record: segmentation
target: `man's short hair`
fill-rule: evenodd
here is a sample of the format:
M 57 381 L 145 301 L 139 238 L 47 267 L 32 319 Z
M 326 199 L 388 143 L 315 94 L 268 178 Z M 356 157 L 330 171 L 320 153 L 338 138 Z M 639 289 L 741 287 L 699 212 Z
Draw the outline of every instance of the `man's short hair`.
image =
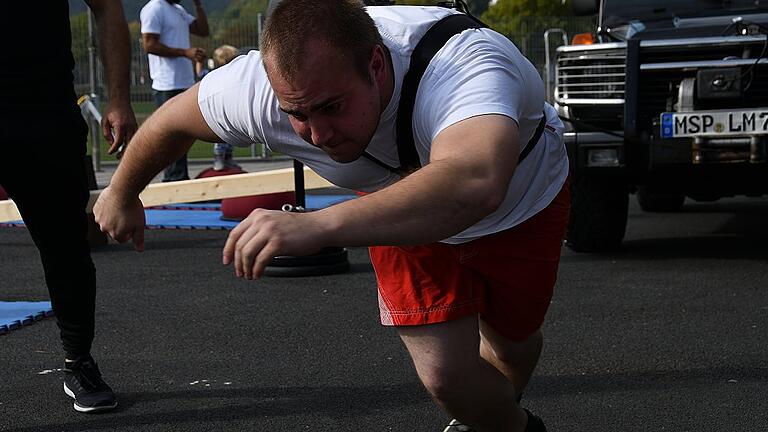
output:
M 308 41 L 315 40 L 325 41 L 342 55 L 364 79 L 369 80 L 368 66 L 374 46 L 384 44 L 372 18 L 366 13 L 364 4 L 359 0 L 282 0 L 273 10 L 266 23 L 260 42 L 261 58 L 274 62 L 278 72 L 289 80 L 294 79 L 302 67 Z
M 212 57 L 214 63 L 214 67 L 218 68 L 230 62 L 234 58 L 239 55 L 239 50 L 233 46 L 224 44 L 220 46 L 214 50 Z

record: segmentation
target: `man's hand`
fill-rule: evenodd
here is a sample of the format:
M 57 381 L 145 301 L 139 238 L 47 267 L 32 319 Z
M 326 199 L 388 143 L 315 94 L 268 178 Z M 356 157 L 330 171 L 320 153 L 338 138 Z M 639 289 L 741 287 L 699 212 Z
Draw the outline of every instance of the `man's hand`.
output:
M 95 219 L 103 231 L 121 244 L 132 239 L 135 249 L 138 251 L 144 251 L 144 235 L 145 219 L 143 205 L 137 196 L 127 202 L 122 201 L 111 188 L 108 187 L 103 190 L 93 208 Z
M 108 150 L 108 154 L 114 154 L 124 143 L 128 143 L 138 128 L 134 113 L 129 103 L 110 102 L 102 119 L 102 130 L 104 138 L 111 144 Z
M 319 221 L 318 212 L 306 213 L 296 213 L 256 209 L 230 233 L 223 251 L 223 265 L 234 263 L 236 276 L 249 279 L 259 278 L 263 273 L 265 268 L 273 257 L 284 255 L 307 255 L 318 252 L 324 246 L 328 246 L 325 231 Z
M 201 62 L 205 61 L 206 53 L 204 49 L 197 47 L 192 47 L 185 50 L 185 56 L 191 60 L 197 62 Z

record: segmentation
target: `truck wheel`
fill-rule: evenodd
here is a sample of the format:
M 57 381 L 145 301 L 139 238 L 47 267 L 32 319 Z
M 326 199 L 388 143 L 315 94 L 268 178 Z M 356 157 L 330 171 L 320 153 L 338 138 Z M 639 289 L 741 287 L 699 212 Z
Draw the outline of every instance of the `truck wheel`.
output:
M 607 252 L 619 249 L 625 234 L 628 210 L 628 190 L 626 184 L 613 178 L 601 178 L 585 175 L 573 175 L 571 186 L 571 214 L 567 236 L 567 245 L 576 252 Z
M 637 201 L 643 211 L 650 212 L 672 212 L 680 210 L 683 205 L 685 198 L 685 196 L 681 194 L 664 194 L 653 191 L 644 186 L 639 186 L 637 193 Z

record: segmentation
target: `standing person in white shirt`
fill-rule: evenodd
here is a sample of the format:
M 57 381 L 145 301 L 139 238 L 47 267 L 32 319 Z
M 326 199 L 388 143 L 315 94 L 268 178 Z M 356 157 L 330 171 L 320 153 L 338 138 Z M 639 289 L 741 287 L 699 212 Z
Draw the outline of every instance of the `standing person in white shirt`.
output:
M 101 229 L 120 242 L 132 239 L 138 251 L 144 247 L 144 218 L 139 194 L 165 162 L 184 152 L 197 139 L 244 145 L 264 141 L 272 150 L 293 156 L 333 183 L 370 194 L 321 210 L 305 213 L 255 210 L 231 232 L 223 251 L 223 264 L 234 264 L 236 277 L 259 278 L 274 255 L 309 255 L 326 246 L 368 246 L 377 279 L 381 324 L 395 326 L 412 358 L 419 377 L 438 404 L 456 418 L 445 431 L 514 432 L 545 432 L 542 420 L 521 407 L 518 401 L 539 359 L 543 338 L 540 330 L 553 293 L 569 211 L 568 162 L 563 142 L 563 126 L 553 108 L 544 102 L 544 87 L 537 70 L 507 38 L 489 29 L 471 27 L 466 16 L 448 8 L 405 6 L 364 7 L 358 0 L 283 0 L 268 19 L 258 51 L 253 51 L 208 74 L 204 80 L 163 107 L 140 128 L 110 184 L 93 208 Z M 409 91 L 416 49 L 438 28 L 460 21 L 465 23 L 442 42 L 424 70 L 412 106 L 406 103 L 414 93 Z M 398 144 L 410 136 L 419 167 L 403 163 L 409 148 Z M 397 126 L 403 119 L 413 121 L 405 130 Z
M 148 53 L 150 74 L 156 102 L 158 107 L 195 84 L 194 62 L 203 62 L 207 54 L 202 48 L 190 46 L 190 33 L 202 37 L 207 37 L 209 33 L 207 17 L 200 0 L 194 0 L 197 17 L 190 14 L 179 4 L 182 0 L 150 0 L 141 10 L 140 15 L 142 39 L 144 50 Z M 171 162 L 165 169 L 163 182 L 189 179 L 186 152 L 176 160 Z
M 210 68 L 206 68 L 202 62 L 195 62 L 195 71 L 198 79 L 202 79 L 206 75 L 212 70 L 220 67 L 228 63 L 240 54 L 239 50 L 235 47 L 227 44 L 224 44 L 215 49 L 211 58 L 208 62 Z M 228 143 L 214 143 L 214 160 L 213 169 L 216 171 L 221 171 L 229 169 L 239 170 L 241 167 L 234 161 L 233 154 L 234 147 Z

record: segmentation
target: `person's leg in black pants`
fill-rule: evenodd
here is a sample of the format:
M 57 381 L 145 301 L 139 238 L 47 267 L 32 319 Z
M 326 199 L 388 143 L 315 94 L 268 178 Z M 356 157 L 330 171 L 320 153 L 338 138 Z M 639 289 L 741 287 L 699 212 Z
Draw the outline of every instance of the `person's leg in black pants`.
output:
M 69 132 L 63 130 L 57 137 L 43 137 L 31 136 L 10 142 L 0 139 L 0 182 L 15 202 L 40 253 L 53 310 L 55 314 L 66 358 L 65 369 L 65 383 L 70 384 L 71 369 L 85 365 L 85 372 L 89 373 L 84 385 L 75 380 L 67 393 L 87 394 L 87 398 L 76 398 L 75 410 L 87 412 L 114 408 L 116 404 L 112 390 L 103 382 L 90 354 L 94 333 L 96 278 L 87 237 L 87 220 L 85 209 L 88 198 L 87 178 L 83 162 L 85 154 L 85 135 L 79 127 Z
M 185 180 L 189 179 L 188 171 L 187 154 L 185 153 L 182 157 L 172 163 L 165 169 L 164 173 L 163 182 L 167 182 Z M 157 107 L 159 107 L 173 97 L 185 91 L 183 88 L 179 90 L 159 91 L 155 91 L 154 95 Z

